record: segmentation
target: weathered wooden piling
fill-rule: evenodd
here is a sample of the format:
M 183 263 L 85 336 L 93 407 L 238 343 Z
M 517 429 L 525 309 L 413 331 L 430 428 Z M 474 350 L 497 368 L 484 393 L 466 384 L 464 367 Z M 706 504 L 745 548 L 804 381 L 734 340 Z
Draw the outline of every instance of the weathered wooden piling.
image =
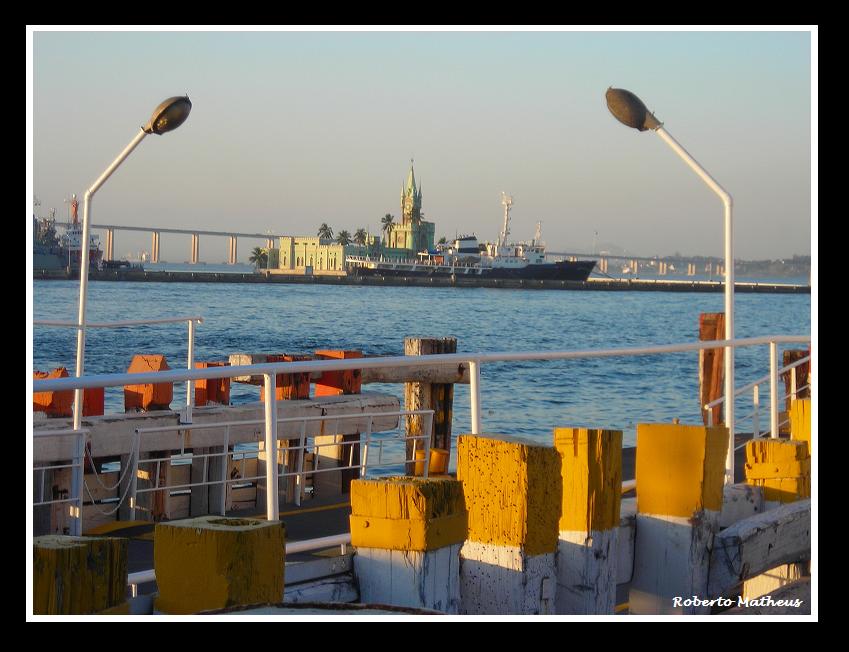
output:
M 351 541 L 356 550 L 354 565 L 360 589 L 360 602 L 429 609 L 451 614 L 457 614 L 460 606 L 460 549 L 467 533 L 467 517 L 462 486 L 459 481 L 447 478 L 421 479 L 406 477 L 395 477 L 376 480 L 356 480 L 351 485 Z
M 723 423 L 723 404 L 719 404 L 709 411 L 703 407 L 724 395 L 724 348 L 714 348 L 699 350 L 699 388 L 700 406 L 704 424 L 709 425 L 709 414 L 712 414 L 712 425 L 719 425 Z M 725 313 L 701 313 L 699 317 L 699 341 L 706 341 L 721 340 L 725 338 Z
M 284 589 L 285 547 L 285 527 L 282 522 L 208 516 L 157 524 L 154 536 L 154 563 L 159 594 L 155 604 L 157 610 L 171 614 L 187 614 L 245 604 L 281 602 Z
M 709 609 L 702 605 L 690 606 L 677 604 L 673 598 L 689 599 L 693 596 L 707 596 L 710 548 L 718 527 L 722 505 L 728 433 L 727 428 L 660 424 L 637 424 L 636 478 L 638 491 L 634 569 L 629 600 L 631 614 L 707 613 Z
M 620 523 L 622 431 L 576 428 L 557 428 L 554 432 L 554 443 L 561 460 L 562 498 L 557 559 L 557 579 L 556 614 L 613 614 L 615 606 L 617 577 L 617 534 Z
M 434 410 L 430 447 L 450 452 L 451 444 L 453 405 L 453 383 L 413 382 L 405 382 L 405 410 L 411 411 L 422 410 Z M 456 337 L 434 338 L 417 338 L 409 337 L 404 339 L 404 354 L 411 356 L 457 353 L 457 341 Z M 407 417 L 406 438 L 421 436 L 425 431 L 425 418 L 417 415 Z M 406 449 L 406 459 L 410 460 L 414 459 L 413 448 L 422 448 L 423 442 L 419 439 L 408 439 Z M 409 462 L 406 469 L 407 474 L 414 473 Z
M 461 550 L 461 614 L 554 614 L 556 587 L 555 558 L 558 539 L 558 524 L 562 491 L 559 456 L 554 448 L 516 437 L 490 434 L 486 435 L 461 435 L 458 439 L 457 477 L 462 483 L 469 520 L 469 535 Z
M 97 614 L 117 607 L 125 603 L 128 561 L 128 540 L 119 538 L 58 536 L 49 535 L 34 538 L 33 543 L 33 613 L 54 615 L 63 614 Z

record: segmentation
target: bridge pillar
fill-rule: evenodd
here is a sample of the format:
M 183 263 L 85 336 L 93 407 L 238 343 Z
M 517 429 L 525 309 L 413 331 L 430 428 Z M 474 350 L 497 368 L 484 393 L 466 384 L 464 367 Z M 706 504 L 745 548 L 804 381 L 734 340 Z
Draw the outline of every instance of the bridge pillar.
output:
M 191 239 L 191 250 L 190 259 L 192 264 L 197 264 L 199 261 L 199 234 L 192 234 Z
M 105 260 L 114 260 L 114 229 L 107 229 L 106 239 L 106 243 Z
M 155 263 L 159 263 L 160 253 L 160 233 L 155 231 L 152 234 L 151 259 L 151 262 Z
M 237 250 L 237 237 L 231 234 L 228 238 L 228 264 L 236 264 L 238 255 Z

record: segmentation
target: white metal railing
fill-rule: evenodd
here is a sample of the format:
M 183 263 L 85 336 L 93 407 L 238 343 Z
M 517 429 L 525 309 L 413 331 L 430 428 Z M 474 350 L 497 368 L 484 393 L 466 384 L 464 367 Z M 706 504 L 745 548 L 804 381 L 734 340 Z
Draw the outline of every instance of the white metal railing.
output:
M 180 317 L 124 321 L 87 323 L 84 328 L 105 328 L 109 329 L 143 325 L 149 325 L 188 322 L 188 337 L 187 368 L 192 369 L 194 365 L 194 354 L 195 324 L 203 323 L 203 317 L 197 316 Z M 181 420 L 186 423 L 192 423 L 192 409 L 194 405 L 193 380 L 186 380 L 187 388 L 186 405 L 185 410 L 181 415 Z M 78 329 L 83 328 L 79 323 L 73 322 L 50 320 L 34 320 L 32 324 L 36 326 Z
M 751 391 L 753 395 L 753 408 L 752 412 L 735 418 L 735 425 L 752 418 L 753 438 L 760 438 L 760 385 L 767 382 L 771 383 L 771 391 L 778 392 L 778 377 L 790 372 L 791 388 L 788 394 L 779 393 L 778 400 L 770 402 L 770 437 L 777 438 L 781 427 L 787 424 L 787 420 L 779 423 L 778 414 L 778 406 L 780 402 L 790 398 L 795 399 L 799 392 L 809 388 L 808 383 L 798 388 L 796 369 L 802 365 L 811 361 L 811 356 L 809 355 L 783 367 L 777 369 L 777 348 L 771 342 L 770 347 L 770 373 L 735 390 L 735 398 Z M 713 408 L 726 402 L 723 396 L 703 406 L 708 416 L 708 426 L 713 425 Z M 746 445 L 742 444 L 738 449 Z
M 762 346 L 769 345 L 771 349 L 771 360 L 775 360 L 775 347 L 779 344 L 810 343 L 810 336 L 766 336 L 760 337 L 631 348 L 544 352 L 439 354 L 423 356 L 400 356 L 380 358 L 361 358 L 342 360 L 318 360 L 287 362 L 276 362 L 252 365 L 164 371 L 133 374 L 116 374 L 37 380 L 33 381 L 33 391 L 57 391 L 136 384 L 191 381 L 250 375 L 263 375 L 265 388 L 265 450 L 274 450 L 277 427 L 277 411 L 276 386 L 277 374 L 294 373 L 306 373 L 370 368 L 423 367 L 448 363 L 453 364 L 468 363 L 470 371 L 471 434 L 482 433 L 480 366 L 485 363 L 542 360 L 562 360 L 651 355 L 695 351 L 714 348 Z M 278 514 L 274 509 L 278 478 L 271 456 L 266 456 L 266 469 L 268 518 L 276 521 Z M 778 406 L 777 382 L 771 382 L 771 401 L 774 412 Z M 734 428 L 732 423 L 729 428 L 732 445 L 734 440 Z M 733 481 L 733 468 L 728 468 L 727 477 Z M 777 379 L 777 367 L 770 376 Z
M 57 391 L 136 384 L 189 381 L 263 374 L 265 394 L 265 451 L 277 450 L 277 430 L 278 426 L 276 388 L 277 374 L 292 373 L 307 373 L 370 368 L 425 367 L 436 365 L 468 363 L 470 372 L 471 431 L 474 435 L 482 432 L 481 413 L 481 364 L 493 362 L 503 362 L 584 359 L 665 354 L 729 347 L 744 347 L 769 345 L 772 364 L 771 373 L 771 407 L 776 411 L 778 403 L 776 353 L 778 344 L 810 343 L 810 336 L 766 336 L 762 337 L 616 349 L 542 352 L 441 354 L 422 356 L 403 356 L 338 360 L 320 360 L 270 363 L 251 365 L 179 370 L 133 374 L 116 374 L 37 380 L 33 382 L 33 391 Z M 277 498 L 278 474 L 276 470 L 276 456 L 266 455 L 266 494 L 267 518 L 276 521 L 279 517 Z M 143 581 L 151 581 L 154 577 L 152 570 L 131 575 L 127 582 L 134 586 Z M 339 535 L 341 546 L 349 541 L 349 535 Z M 734 441 L 734 424 L 729 427 L 731 446 Z M 726 478 L 733 480 L 733 468 L 726 470 Z M 632 488 L 633 483 L 623 483 L 623 490 Z M 312 546 L 314 542 L 301 542 L 301 545 Z
M 279 431 L 274 441 L 274 455 L 268 455 L 268 449 L 229 451 L 230 427 L 263 424 L 262 420 L 250 420 L 142 428 L 137 427 L 129 494 L 130 520 L 134 520 L 138 494 L 162 491 L 189 490 L 194 487 L 256 482 L 269 479 L 266 474 L 249 475 L 244 472 L 244 459 L 261 455 L 277 460 L 282 452 L 288 462 L 275 472 L 278 480 L 289 478 L 294 481 L 294 503 L 300 507 L 305 492 L 307 479 L 325 473 L 358 470 L 362 476 L 378 469 L 413 464 L 417 471 L 421 464 L 423 477 L 428 477 L 430 462 L 430 447 L 434 410 L 404 410 L 403 411 L 279 418 L 277 422 L 278 428 L 285 423 L 301 423 L 298 445 L 279 445 Z M 221 479 L 168 485 L 160 484 L 160 464 L 173 462 L 175 458 L 190 461 L 203 460 L 204 467 L 203 478 L 207 478 L 211 458 L 226 462 L 228 457 L 243 460 L 242 471 L 237 478 L 230 478 L 227 473 L 219 472 Z M 181 433 L 183 446 L 179 455 L 154 458 L 138 459 L 141 436 L 174 431 Z M 192 431 L 221 429 L 225 431 L 221 445 L 224 452 L 185 455 L 186 439 Z M 403 432 L 395 434 L 374 430 L 374 420 L 379 417 L 407 417 L 424 417 L 423 433 L 419 435 L 405 437 Z M 358 437 L 349 441 L 317 442 L 316 437 L 336 434 L 339 430 L 339 421 L 355 419 L 368 419 L 363 441 Z M 320 448 L 347 447 L 347 464 L 322 469 L 317 467 Z M 393 439 L 403 442 L 413 441 L 410 459 L 383 461 L 384 442 Z M 138 489 L 139 465 L 155 465 L 155 472 L 143 474 L 154 479 L 153 486 Z M 324 435 L 307 434 L 307 423 L 332 422 L 335 428 L 323 429 Z M 279 494 L 265 496 L 267 501 L 274 501 L 273 511 L 279 515 Z M 226 492 L 222 492 L 218 508 L 222 516 L 226 510 Z M 369 459 L 369 449 L 374 445 L 378 450 L 376 458 Z M 312 454 L 313 468 L 305 468 L 306 457 Z M 363 443 L 362 455 L 357 455 L 354 449 Z M 296 469 L 289 471 L 291 457 L 295 459 Z M 423 453 L 423 459 L 416 458 L 418 451 Z M 285 437 L 291 444 L 292 438 Z
M 76 430 L 66 429 L 67 430 L 33 431 L 33 438 L 76 437 L 73 460 L 69 463 L 38 466 L 33 466 L 33 473 L 40 473 L 40 479 L 38 485 L 38 500 L 33 500 L 33 507 L 69 504 L 69 512 L 72 519 L 79 523 L 82 522 L 84 483 L 85 439 L 89 432 L 88 428 Z M 72 469 L 71 495 L 64 497 L 60 496 L 45 500 L 44 492 L 45 486 L 45 479 L 47 471 L 59 470 L 67 468 Z

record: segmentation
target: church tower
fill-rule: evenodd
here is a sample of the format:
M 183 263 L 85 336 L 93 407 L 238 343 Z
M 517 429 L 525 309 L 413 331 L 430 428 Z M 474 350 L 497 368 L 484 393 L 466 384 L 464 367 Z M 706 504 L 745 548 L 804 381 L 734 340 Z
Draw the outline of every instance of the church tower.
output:
M 417 224 L 421 223 L 421 215 L 422 195 L 421 188 L 417 188 L 413 166 L 413 161 L 411 158 L 411 166 L 406 183 L 402 188 L 401 197 L 401 203 L 402 225 Z

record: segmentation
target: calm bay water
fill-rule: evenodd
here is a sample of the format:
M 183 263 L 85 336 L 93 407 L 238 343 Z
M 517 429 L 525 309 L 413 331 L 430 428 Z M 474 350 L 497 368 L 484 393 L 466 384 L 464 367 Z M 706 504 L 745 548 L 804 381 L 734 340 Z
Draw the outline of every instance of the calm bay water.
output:
M 307 353 L 319 348 L 361 349 L 366 355 L 402 355 L 404 336 L 457 336 L 459 351 L 539 351 L 613 348 L 693 342 L 698 338 L 698 313 L 723 311 L 723 295 L 694 293 L 533 291 L 456 288 L 322 286 L 273 284 L 90 282 L 87 318 L 92 322 L 199 315 L 205 320 L 196 330 L 195 360 L 226 360 L 229 353 Z M 633 445 L 635 423 L 680 420 L 684 423 L 699 423 L 697 352 L 667 355 L 575 361 L 489 364 L 482 367 L 483 426 L 486 431 L 518 434 L 549 442 L 555 426 L 592 426 L 624 429 L 626 445 Z M 164 353 L 172 369 L 185 366 L 187 351 L 187 325 L 170 325 L 88 330 L 86 353 L 86 374 L 124 372 L 134 353 Z M 810 334 L 811 295 L 738 294 L 735 300 L 737 337 Z M 33 281 L 33 318 L 75 321 L 79 284 L 68 281 Z M 33 328 L 33 369 L 46 370 L 63 365 L 73 374 L 76 342 L 73 329 Z M 738 350 L 736 362 L 738 387 L 768 372 L 767 346 Z M 456 386 L 454 434 L 469 430 L 468 386 Z M 259 400 L 257 387 L 234 384 L 230 395 L 234 404 Z M 106 389 L 107 412 L 124 409 L 121 389 Z M 366 391 L 383 391 L 403 397 L 402 386 L 368 385 Z M 176 386 L 172 408 L 185 403 L 185 386 Z M 750 411 L 751 401 L 738 400 L 738 413 Z

